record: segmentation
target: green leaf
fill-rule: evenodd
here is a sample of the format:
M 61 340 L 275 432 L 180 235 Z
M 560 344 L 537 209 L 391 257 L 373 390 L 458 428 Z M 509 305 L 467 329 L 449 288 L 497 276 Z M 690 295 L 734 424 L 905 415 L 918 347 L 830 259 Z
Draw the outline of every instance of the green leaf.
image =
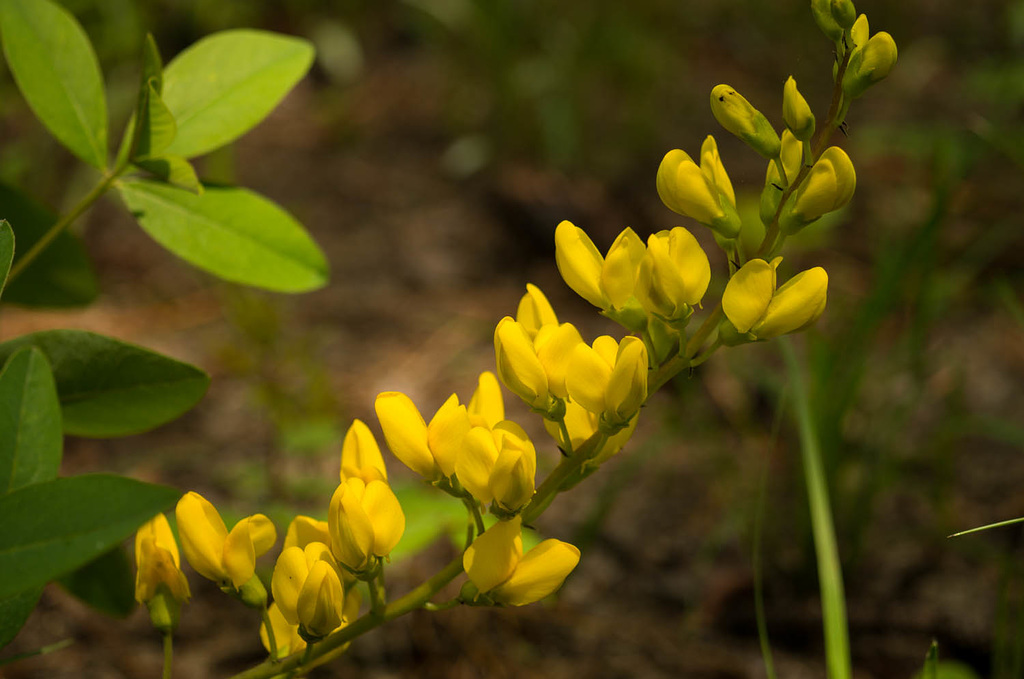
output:
M 42 586 L 36 586 L 23 591 L 0 599 L 0 648 L 4 647 L 14 639 L 27 620 L 29 616 L 34 609 L 42 592 Z
M 8 64 L 18 86 L 34 113 L 56 138 L 82 160 L 100 169 L 105 169 L 107 158 L 107 116 L 102 77 L 96 56 L 87 36 L 73 16 L 59 5 L 49 0 L 0 0 L 0 34 Z
M 144 230 L 165 248 L 194 265 L 226 280 L 280 292 L 302 292 L 322 287 L 327 281 L 327 265 L 323 254 L 298 222 L 278 206 L 257 194 L 238 188 L 206 187 L 201 196 L 158 183 L 142 180 L 126 180 L 117 184 L 123 199 Z
M 170 145 L 176 134 L 176 121 L 162 100 L 156 86 L 155 79 L 151 79 L 145 86 L 145 91 L 140 95 L 142 100 L 139 109 L 142 113 L 133 158 L 147 158 L 158 155 Z
M 6 219 L 0 219 L 0 293 L 1 295 L 5 286 L 15 252 L 15 244 L 14 233 Z
M 95 299 L 98 293 L 97 281 L 89 259 L 79 239 L 65 230 L 14 280 L 4 289 L 3 302 L 36 307 L 70 307 L 86 305 Z M 56 217 L 30 198 L 10 187 L 0 184 L 0 207 L 3 211 L 3 217 L 10 220 L 16 227 L 17 247 L 13 262 L 18 262 L 56 221 Z
M 122 618 L 127 616 L 135 609 L 133 570 L 123 547 L 118 546 L 67 575 L 60 578 L 58 583 L 66 590 L 95 609 L 112 616 Z
M 210 378 L 198 368 L 140 347 L 97 334 L 75 330 L 53 330 L 26 335 L 0 344 L 0 362 L 22 347 L 35 345 L 45 354 L 51 364 L 62 409 L 64 431 L 69 434 L 91 437 L 111 437 L 128 435 L 146 431 L 176 418 L 196 404 L 206 391 Z
M 0 495 L 4 494 L 33 483 L 51 480 L 56 477 L 60 466 L 63 443 L 60 406 L 53 376 L 44 354 L 34 347 L 25 347 L 12 355 L 0 374 Z
M 116 546 L 146 521 L 172 505 L 182 494 L 175 489 L 111 475 L 96 474 L 57 479 L 28 486 L 0 498 L 0 555 L 0 598 L 9 596 L 51 580 L 74 570 Z
M 134 164 L 160 178 L 166 183 L 189 191 L 197 195 L 203 193 L 203 187 L 199 180 L 193 167 L 185 158 L 178 156 L 161 156 L 159 157 L 136 160 Z
M 147 32 L 143 50 L 143 65 L 141 83 L 148 83 L 153 82 L 157 93 L 162 94 L 163 82 L 163 62 L 158 47 L 152 34 Z
M 178 124 L 178 134 L 167 153 L 188 158 L 204 154 L 234 140 L 262 121 L 308 70 L 312 63 L 314 52 L 311 44 L 302 39 L 254 30 L 232 30 L 218 33 L 200 40 L 177 56 L 164 71 L 163 98 Z

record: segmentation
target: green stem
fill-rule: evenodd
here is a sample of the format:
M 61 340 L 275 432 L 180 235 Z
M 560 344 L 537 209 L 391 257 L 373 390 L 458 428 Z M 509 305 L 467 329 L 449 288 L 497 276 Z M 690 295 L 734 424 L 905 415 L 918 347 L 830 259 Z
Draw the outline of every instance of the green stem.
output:
M 478 535 L 483 534 L 486 529 L 477 501 L 470 496 L 463 496 L 463 502 L 474 522 Z
M 278 648 L 273 627 L 270 620 L 268 608 L 264 606 L 261 612 L 262 619 L 266 632 L 269 646 L 271 650 L 270 655 L 271 659 L 277 659 L 278 655 Z
M 74 639 L 65 639 L 58 642 L 53 643 L 31 651 L 11 656 L 6 658 L 0 659 L 0 666 L 10 664 L 27 658 L 44 655 L 66 648 L 74 643 Z
M 165 632 L 163 635 L 163 664 L 162 679 L 171 679 L 172 675 L 173 645 L 171 632 Z
M 698 356 L 693 359 L 690 363 L 690 367 L 696 367 L 700 365 L 713 355 L 722 345 L 721 338 L 715 340 L 715 341 L 711 346 Z
M 829 679 L 848 679 L 852 676 L 844 587 L 827 485 L 809 397 L 804 380 L 802 369 L 791 340 L 784 337 L 779 342 L 792 384 L 810 510 L 822 604 L 826 659 Z
M 599 432 L 593 435 L 568 457 L 563 458 L 559 464 L 548 476 L 538 489 L 531 501 L 521 512 L 522 521 L 523 525 L 529 525 L 543 512 L 560 490 L 563 483 L 589 459 L 599 452 L 607 437 Z
M 99 183 L 67 213 L 55 222 L 33 246 L 11 267 L 8 279 L 8 283 L 18 277 L 65 229 L 88 209 L 111 185 L 124 170 L 124 167 L 119 167 L 104 175 Z
M 373 578 L 368 581 L 370 595 L 371 615 L 378 617 L 383 617 L 386 606 L 386 594 L 383 581 L 383 568 L 381 568 Z
M 695 355 L 696 355 L 713 330 L 716 329 L 723 316 L 723 310 L 721 304 L 719 303 L 694 334 L 687 343 L 685 349 L 685 357 L 687 361 Z
M 571 456 L 573 452 L 572 440 L 567 427 L 564 414 L 557 422 L 562 440 L 562 451 L 565 456 Z M 646 332 L 645 334 L 645 344 L 648 341 Z

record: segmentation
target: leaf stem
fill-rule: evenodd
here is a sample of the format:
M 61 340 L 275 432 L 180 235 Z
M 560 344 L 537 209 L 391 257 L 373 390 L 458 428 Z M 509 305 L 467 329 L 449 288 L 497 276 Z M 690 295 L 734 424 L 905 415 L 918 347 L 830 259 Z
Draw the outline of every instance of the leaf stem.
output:
M 57 220 L 29 250 L 13 264 L 10 270 L 8 283 L 12 281 L 24 271 L 62 232 L 104 194 L 123 171 L 124 167 L 119 167 L 104 175 L 100 182 L 95 185 L 71 210 Z
M 270 655 L 271 659 L 277 659 L 278 655 L 278 648 L 273 627 L 270 620 L 268 606 L 264 606 L 261 611 L 262 620 L 266 631 L 269 646 L 271 650 Z

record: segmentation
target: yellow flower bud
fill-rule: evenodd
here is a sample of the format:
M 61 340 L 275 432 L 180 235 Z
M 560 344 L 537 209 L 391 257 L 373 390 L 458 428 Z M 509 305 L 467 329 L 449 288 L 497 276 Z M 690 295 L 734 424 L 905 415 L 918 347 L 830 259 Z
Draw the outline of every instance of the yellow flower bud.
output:
M 337 488 L 331 500 L 328 519 L 332 552 L 338 562 L 357 572 L 364 572 L 369 569 L 374 558 L 386 557 L 400 540 L 405 528 L 405 518 L 401 506 L 388 484 L 382 481 L 363 482 L 360 478 L 349 478 Z
M 795 179 L 800 171 L 803 160 L 803 148 L 802 143 L 787 128 L 781 135 L 781 147 L 780 158 L 787 178 L 780 177 L 776 163 L 770 160 L 767 166 L 765 184 L 761 197 L 759 216 L 763 224 L 768 225 L 773 221 L 776 212 L 783 192 L 790 182 Z
M 867 39 L 863 46 L 859 46 L 852 52 L 842 84 L 844 95 L 851 100 L 858 98 L 872 85 L 887 77 L 896 63 L 898 54 L 895 42 L 891 35 L 886 32 L 879 32 Z M 867 24 L 865 19 L 863 33 L 867 34 Z
M 580 554 L 576 546 L 554 539 L 545 540 L 523 555 L 520 518 L 516 518 L 499 522 L 475 540 L 463 556 L 463 564 L 470 580 L 480 593 L 486 595 L 496 603 L 519 606 L 529 604 L 544 598 L 556 591 L 579 562 Z
M 723 295 L 722 304 L 725 315 L 738 335 L 735 340 L 725 339 L 726 343 L 766 339 L 802 330 L 820 317 L 826 304 L 827 288 L 827 274 L 820 266 L 798 274 L 780 288 L 776 289 L 776 270 L 782 258 L 777 258 L 770 263 L 760 259 L 751 260 L 738 271 L 729 282 Z
M 566 382 L 571 399 L 593 413 L 600 415 L 602 423 L 613 433 L 626 426 L 636 414 L 646 398 L 648 362 L 646 349 L 639 338 L 627 336 L 618 343 L 610 336 L 601 336 L 596 339 L 592 347 L 582 343 L 575 348 L 570 359 Z
M 298 633 L 298 625 L 289 623 L 284 617 L 276 601 L 269 606 L 268 614 L 277 647 L 277 658 L 281 658 L 305 649 L 306 643 Z M 265 623 L 261 623 L 260 630 L 260 639 L 268 653 L 274 652 L 270 645 Z
M 159 514 L 138 529 L 135 541 L 135 556 L 137 569 L 135 585 L 135 599 L 141 603 L 147 603 L 153 599 L 162 588 L 177 602 L 186 602 L 190 597 L 190 590 L 187 580 L 180 568 L 180 559 L 178 547 L 166 518 L 163 514 Z
M 787 127 L 798 140 L 809 141 L 813 135 L 815 128 L 815 118 L 808 104 L 798 89 L 794 78 L 790 76 L 784 85 L 783 102 L 783 117 Z
M 538 287 L 532 284 L 527 284 L 527 292 L 521 299 L 518 306 L 516 317 L 516 321 L 522 325 L 531 339 L 536 336 L 539 329 L 546 325 L 558 324 L 557 316 L 545 295 Z
M 601 277 L 604 260 L 597 248 L 583 230 L 566 221 L 562 221 L 555 230 L 556 264 L 564 280 L 575 292 L 595 306 L 606 310 L 610 303 L 601 288 Z
M 723 127 L 746 143 L 765 158 L 772 159 L 778 156 L 780 149 L 780 138 L 765 116 L 756 109 L 740 94 L 728 85 L 721 84 L 712 89 L 710 101 L 713 115 Z
M 486 504 L 494 501 L 505 511 L 511 513 L 517 512 L 525 506 L 533 496 L 535 488 L 536 460 L 535 447 L 520 426 L 505 420 L 491 429 L 475 426 L 465 438 L 464 449 L 456 464 L 456 474 L 461 484 L 480 502 Z
M 842 149 L 833 146 L 827 149 L 813 166 L 805 179 L 797 189 L 791 202 L 784 208 L 779 224 L 783 233 L 791 235 L 827 213 L 844 207 L 852 198 L 856 185 L 856 175 L 852 162 Z
M 255 574 L 255 558 L 267 552 L 276 541 L 276 530 L 268 518 L 261 514 L 243 518 L 228 532 L 222 519 L 214 506 L 197 493 L 189 492 L 179 500 L 175 512 L 183 550 L 187 560 L 199 574 L 223 586 L 230 584 L 237 590 L 247 583 Z
M 299 624 L 298 603 L 299 595 L 312 567 L 317 561 L 325 560 L 337 569 L 337 566 L 329 546 L 324 542 L 312 541 L 304 547 L 291 546 L 283 549 L 276 562 L 271 581 L 271 590 L 274 600 L 278 605 L 284 618 L 291 624 Z
M 855 6 L 852 0 L 830 0 L 830 10 L 833 18 L 838 25 L 844 29 L 850 29 L 854 24 L 857 17 Z
M 660 198 L 668 208 L 679 214 L 690 217 L 714 230 L 725 238 L 735 237 L 739 232 L 741 224 L 735 209 L 735 199 L 733 189 L 719 157 L 713 138 L 709 136 L 702 149 L 701 167 L 697 166 L 687 153 L 678 149 L 670 151 L 663 159 L 658 170 L 656 183 Z
M 283 544 L 283 549 L 295 546 L 301 548 L 312 542 L 319 542 L 327 544 L 331 541 L 327 522 L 307 516 L 298 515 L 289 524 Z
M 854 50 L 861 48 L 868 42 L 870 34 L 869 22 L 865 14 L 861 14 L 855 21 L 851 29 L 851 43 L 850 48 Z
M 834 42 L 838 42 L 842 39 L 843 33 L 843 27 L 839 25 L 833 15 L 832 11 L 831 0 L 811 0 L 811 7 L 813 16 L 819 27 L 826 36 Z
M 496 326 L 494 338 L 496 357 L 497 371 L 501 380 L 510 390 L 521 398 L 532 408 L 539 411 L 546 411 L 552 403 L 552 398 L 549 392 L 547 374 L 543 365 L 537 355 L 533 342 L 524 328 L 510 317 L 505 317 Z
M 699 304 L 709 284 L 711 272 L 709 261 L 706 254 L 692 234 L 682 227 L 676 227 L 669 231 L 662 231 L 649 236 L 646 252 L 640 266 L 637 282 L 636 295 L 644 309 L 668 322 L 678 322 L 688 319 L 692 312 L 691 307 Z
M 344 481 L 347 477 L 354 476 L 361 478 L 367 482 L 373 479 L 387 481 L 387 474 L 383 459 L 378 445 L 373 434 L 365 423 L 358 419 L 355 419 L 346 434 L 342 445 L 340 480 Z
M 485 371 L 478 377 L 478 385 L 467 408 L 467 412 L 472 426 L 482 426 L 490 428 L 505 419 L 505 413 L 503 399 L 498 381 L 493 373 Z
M 571 323 L 564 323 L 556 326 L 552 325 L 546 326 L 538 333 L 534 341 L 534 345 L 537 357 L 544 369 L 547 377 L 548 390 L 552 396 L 562 399 L 566 398 L 568 394 L 565 386 L 565 377 L 569 358 L 575 347 L 584 342 L 578 330 Z

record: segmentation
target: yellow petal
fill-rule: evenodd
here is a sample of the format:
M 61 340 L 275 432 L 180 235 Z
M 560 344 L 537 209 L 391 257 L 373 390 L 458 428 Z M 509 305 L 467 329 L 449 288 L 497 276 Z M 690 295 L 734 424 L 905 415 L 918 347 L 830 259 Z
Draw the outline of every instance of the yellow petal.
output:
M 675 178 L 676 186 L 675 195 L 680 214 L 690 217 L 703 224 L 708 225 L 725 215 L 715 188 L 697 165 L 692 162 L 684 162 L 678 167 Z
M 708 135 L 702 145 L 701 150 L 701 160 L 700 165 L 701 169 L 712 182 L 716 189 L 724 195 L 731 205 L 735 208 L 736 202 L 734 189 L 722 162 L 715 139 L 712 135 Z
M 178 502 L 175 512 L 183 552 L 190 565 L 202 576 L 215 582 L 221 582 L 229 578 L 223 563 L 224 542 L 228 534 L 225 524 L 214 506 L 196 492 L 188 492 Z
M 521 299 L 517 310 L 516 321 L 522 324 L 532 338 L 540 328 L 546 325 L 559 323 L 556 314 L 543 292 L 536 286 L 532 284 L 527 284 L 527 292 Z
M 469 578 L 481 593 L 486 593 L 499 585 L 511 576 L 522 556 L 521 520 L 517 517 L 509 521 L 500 521 L 474 540 L 463 556 L 463 566 Z
M 865 14 L 861 14 L 857 19 L 851 29 L 852 47 L 855 50 L 863 47 L 868 43 L 870 31 L 868 20 Z
M 612 306 L 620 309 L 632 296 L 636 278 L 637 268 L 645 250 L 645 245 L 631 228 L 626 227 L 619 235 L 610 248 L 602 266 L 601 279 L 601 287 Z
M 491 485 L 495 499 L 507 511 L 516 512 L 528 503 L 535 491 L 536 457 L 535 448 L 528 439 L 523 440 L 508 434 L 501 435 L 502 445 L 491 476 Z
M 165 586 L 175 600 L 183 602 L 190 598 L 190 592 L 187 580 L 170 552 L 157 544 L 157 540 L 149 533 L 136 540 L 136 551 L 137 567 L 135 591 L 135 599 L 141 603 L 147 603 L 156 596 L 161 585 Z
M 563 278 L 570 288 L 595 306 L 604 309 L 608 308 L 609 302 L 602 291 L 600 282 L 603 265 L 603 258 L 586 233 L 568 221 L 563 221 L 557 226 L 555 234 L 556 256 L 556 264 Z
M 362 502 L 365 511 L 373 528 L 373 538 L 372 553 L 379 557 L 386 557 L 394 548 L 400 540 L 405 530 L 405 517 L 399 501 L 387 483 L 380 481 L 373 481 L 366 486 Z
M 368 566 L 374 539 L 373 527 L 362 506 L 362 497 L 366 487 L 361 479 L 351 478 L 337 488 L 331 499 L 328 521 L 331 535 L 331 547 L 333 555 L 341 563 L 356 571 L 362 570 Z
M 340 480 L 344 481 L 347 476 L 357 476 L 367 481 L 375 479 L 387 480 L 387 474 L 382 455 L 374 436 L 366 424 L 359 419 L 355 419 L 346 434 L 342 447 Z
M 761 259 L 755 259 L 750 261 L 737 271 L 729 281 L 723 294 L 722 305 L 725 315 L 740 333 L 745 333 L 761 320 L 772 298 L 775 288 L 775 267 Z
M 493 496 L 490 485 L 491 474 L 499 454 L 495 435 L 489 429 L 482 427 L 474 427 L 466 436 L 464 442 L 464 450 L 456 462 L 456 474 L 459 481 L 470 494 L 479 501 L 486 504 L 493 500 Z
M 136 560 L 139 560 L 139 538 L 150 537 L 154 540 L 155 546 L 167 550 L 170 554 L 175 566 L 180 566 L 180 560 L 178 546 L 166 516 L 162 513 L 155 516 L 138 530 L 136 540 Z
M 803 95 L 799 92 L 794 78 L 790 76 L 784 85 L 783 104 L 783 117 L 786 125 L 796 138 L 805 141 L 809 141 L 815 130 L 815 118 Z
M 815 321 L 822 314 L 826 303 L 828 278 L 826 271 L 819 266 L 798 274 L 778 289 L 760 323 L 751 329 L 759 339 L 766 339 L 801 330 Z
M 603 413 L 605 408 L 605 396 L 612 371 L 611 366 L 596 350 L 582 342 L 574 350 L 570 358 L 566 379 L 566 385 L 569 396 L 576 402 L 589 411 L 598 414 Z
M 435 477 L 435 462 L 429 448 L 426 422 L 410 398 L 401 392 L 383 392 L 376 397 L 375 409 L 389 448 L 405 465 L 428 480 Z
M 558 589 L 580 560 L 580 552 L 575 546 L 555 539 L 549 539 L 542 542 L 528 552 L 519 562 L 510 578 L 496 588 L 493 594 L 496 601 L 517 606 L 525 605 L 547 597 Z
M 294 546 L 301 548 L 312 542 L 321 542 L 326 544 L 330 542 L 328 523 L 308 516 L 299 515 L 295 517 L 289 525 L 283 545 L 285 549 Z
M 342 624 L 342 610 L 344 602 L 344 595 L 340 579 L 336 571 L 327 561 L 317 561 L 311 569 L 299 593 L 297 607 L 300 624 L 310 635 L 323 637 L 336 629 Z M 373 483 L 383 483 L 378 480 Z
M 428 426 L 428 445 L 435 461 L 443 474 L 449 477 L 454 473 L 456 460 L 461 450 L 463 439 L 468 432 L 471 426 L 466 407 L 460 404 L 456 395 L 452 394 L 439 409 L 431 420 Z
M 302 548 L 292 546 L 284 549 L 279 556 L 276 562 L 271 581 L 271 589 L 274 601 L 279 606 L 279 610 L 284 619 L 290 624 L 294 625 L 299 623 L 297 611 L 298 596 L 309 572 L 309 567 Z
M 583 342 L 580 332 L 570 323 L 564 323 L 557 326 L 553 325 L 547 326 L 539 332 L 535 340 L 535 346 L 536 354 L 546 373 L 548 388 L 551 394 L 558 398 L 565 398 L 567 394 L 565 382 L 568 360 L 576 346 Z
M 504 384 L 533 408 L 546 408 L 550 397 L 546 372 L 540 360 L 536 355 L 533 342 L 521 325 L 516 322 L 510 317 L 505 317 L 497 325 L 494 337 L 498 375 Z
M 499 383 L 493 372 L 485 371 L 478 377 L 478 385 L 467 408 L 470 419 L 473 426 L 481 426 L 492 427 L 505 418 L 505 410 Z
M 685 162 L 693 162 L 692 158 L 684 151 L 676 148 L 666 153 L 659 165 L 656 178 L 657 191 L 663 203 L 670 209 L 682 215 L 678 202 L 676 177 L 679 166 Z
M 647 398 L 648 357 L 643 341 L 636 337 L 627 336 L 620 342 L 617 358 L 608 382 L 606 397 L 606 412 L 614 414 L 616 420 L 624 423 L 634 416 Z
M 225 540 L 223 550 L 223 559 L 224 567 L 235 588 L 239 588 L 251 579 L 255 572 L 255 558 L 268 550 L 276 539 L 276 532 L 273 526 L 265 516 L 259 514 L 241 519 L 232 529 Z

